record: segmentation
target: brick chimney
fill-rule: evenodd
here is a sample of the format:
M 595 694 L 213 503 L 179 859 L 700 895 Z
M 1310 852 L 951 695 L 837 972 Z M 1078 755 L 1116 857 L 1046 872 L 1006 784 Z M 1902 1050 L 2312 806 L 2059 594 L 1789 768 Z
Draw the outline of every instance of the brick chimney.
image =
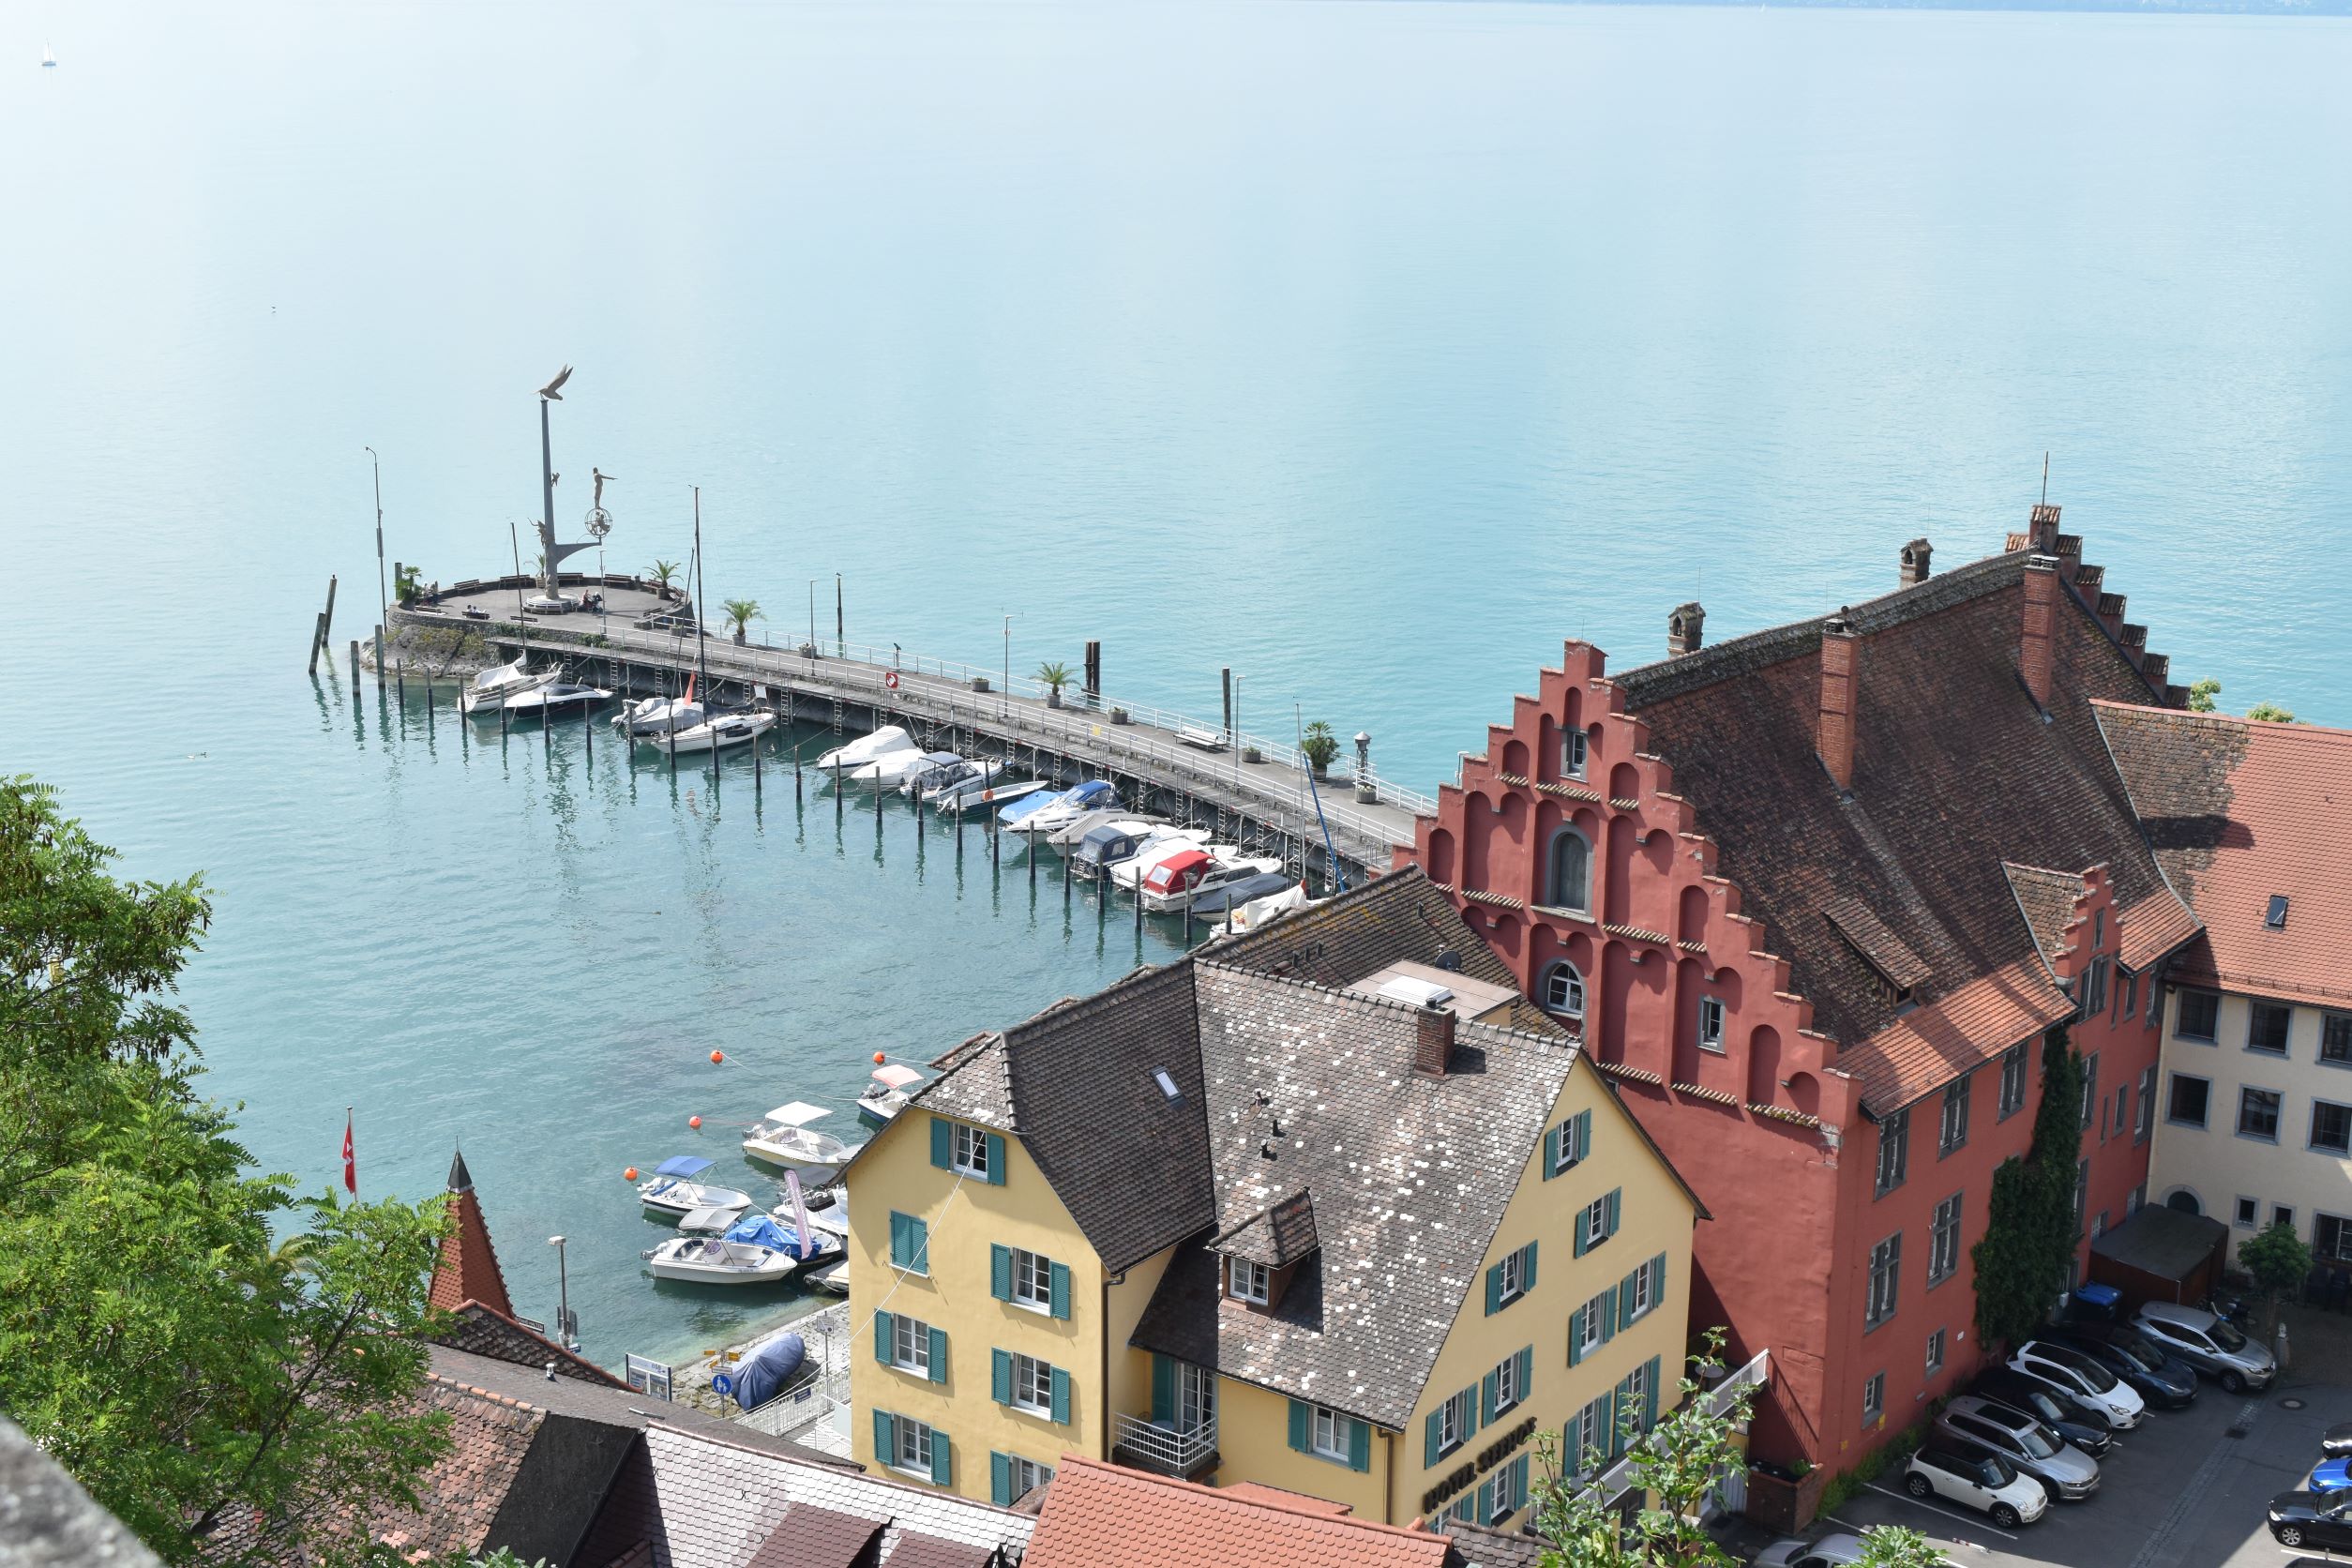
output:
M 1841 792 L 1850 791 L 1852 784 L 1859 678 L 1860 641 L 1845 611 L 1824 623 L 1820 649 L 1820 689 L 1817 733 L 1817 754 Z
M 2058 558 L 2039 552 L 2027 560 L 2024 575 L 2024 604 L 2019 669 L 2024 684 L 2036 703 L 2045 713 L 2050 709 L 2054 683 L 2056 622 L 2059 589 Z
M 1669 656 L 1678 656 L 1697 651 L 1703 644 L 1704 609 L 1699 603 L 1693 601 L 1677 607 L 1669 614 L 1667 650 Z
M 1921 537 L 1907 543 L 1900 550 L 1900 586 L 1907 588 L 1923 583 L 1930 577 L 1932 547 L 1928 539 Z
M 2039 554 L 2055 552 L 2059 525 L 2060 506 L 2044 502 L 2032 506 L 2028 533 L 2028 547 Z
M 1441 1077 L 1446 1072 L 1455 1039 L 1456 1017 L 1452 1010 L 1440 1006 L 1425 1006 L 1416 1011 L 1416 1033 L 1412 1068 L 1416 1074 Z

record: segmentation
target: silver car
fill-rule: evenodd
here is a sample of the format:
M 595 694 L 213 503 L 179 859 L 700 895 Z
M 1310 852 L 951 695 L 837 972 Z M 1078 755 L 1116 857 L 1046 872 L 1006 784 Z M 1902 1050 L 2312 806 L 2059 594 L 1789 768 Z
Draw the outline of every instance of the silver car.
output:
M 1866 1549 L 1859 1535 L 1834 1531 L 1811 1544 L 1798 1537 L 1774 1542 L 1753 1560 L 1752 1568 L 1851 1568 L 1862 1560 Z
M 2214 1378 L 2231 1394 L 2267 1387 L 2276 1375 L 2276 1364 L 2271 1352 L 2211 1312 L 2189 1306 L 2152 1302 L 2141 1305 L 2136 1319 L 2160 1347 Z
M 2098 1462 L 2066 1441 L 2056 1431 L 2033 1416 L 1979 1396 L 1963 1395 L 1952 1398 L 1937 1421 L 1938 1427 L 1953 1436 L 1982 1444 L 2000 1455 L 2022 1472 L 2040 1482 L 2054 1500 L 2079 1500 L 2088 1497 L 2100 1485 Z

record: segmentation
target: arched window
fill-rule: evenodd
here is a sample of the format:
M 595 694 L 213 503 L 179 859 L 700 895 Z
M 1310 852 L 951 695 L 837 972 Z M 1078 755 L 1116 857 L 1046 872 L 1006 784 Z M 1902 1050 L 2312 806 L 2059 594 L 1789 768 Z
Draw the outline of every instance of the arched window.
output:
M 1583 979 L 1572 963 L 1562 960 L 1554 963 L 1544 973 L 1540 988 L 1541 1002 L 1545 1010 L 1559 1017 L 1579 1022 L 1584 1019 L 1586 996 Z
M 1546 903 L 1551 907 L 1584 912 L 1590 908 L 1591 848 L 1582 834 L 1573 827 L 1562 828 L 1554 836 L 1551 845 Z

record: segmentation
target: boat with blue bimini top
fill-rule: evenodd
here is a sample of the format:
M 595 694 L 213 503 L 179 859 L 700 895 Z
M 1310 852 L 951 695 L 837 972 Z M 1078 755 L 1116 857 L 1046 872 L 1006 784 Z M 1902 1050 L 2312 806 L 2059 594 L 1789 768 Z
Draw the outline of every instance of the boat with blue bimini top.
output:
M 696 1179 L 713 1168 L 715 1162 L 705 1157 L 682 1155 L 664 1160 L 638 1189 L 642 1206 L 674 1217 L 683 1216 L 700 1209 L 714 1207 L 739 1210 L 751 1208 L 753 1197 L 742 1191 L 700 1183 Z
M 1056 793 L 1012 802 L 999 812 L 1000 826 L 1036 839 L 1067 826 L 1088 812 L 1118 809 L 1121 802 L 1115 787 L 1108 780 L 1094 778 Z

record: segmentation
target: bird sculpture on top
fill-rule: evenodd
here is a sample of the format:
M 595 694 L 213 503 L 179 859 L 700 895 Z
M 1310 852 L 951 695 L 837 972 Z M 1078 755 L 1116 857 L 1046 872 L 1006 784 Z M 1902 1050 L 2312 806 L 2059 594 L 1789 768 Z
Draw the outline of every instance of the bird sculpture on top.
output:
M 572 368 L 566 364 L 550 382 L 541 389 L 538 395 L 543 399 L 550 400 L 562 400 L 560 389 L 572 374 Z

